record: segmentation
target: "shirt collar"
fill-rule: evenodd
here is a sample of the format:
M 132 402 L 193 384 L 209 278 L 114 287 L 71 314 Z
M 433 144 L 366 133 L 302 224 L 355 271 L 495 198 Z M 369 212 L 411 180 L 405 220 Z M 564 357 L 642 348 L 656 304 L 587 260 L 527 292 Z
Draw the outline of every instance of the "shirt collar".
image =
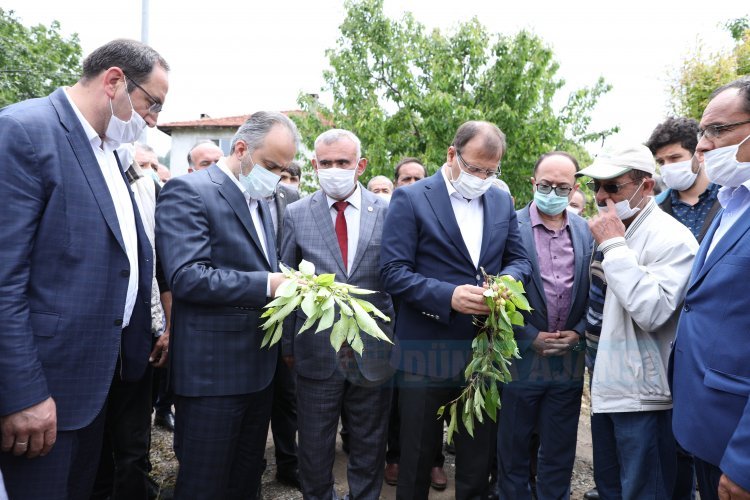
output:
M 442 175 L 448 191 L 449 197 L 459 197 L 462 199 L 464 199 L 456 189 L 453 185 L 448 176 L 447 170 L 450 168 L 446 162 L 441 168 Z
M 231 170 L 227 164 L 225 157 L 221 157 L 216 164 L 230 179 L 238 188 L 248 202 L 251 198 L 250 195 L 244 185 L 242 184 Z
M 738 199 L 746 197 L 750 191 L 750 179 L 736 187 L 732 187 L 724 186 L 719 189 L 717 197 L 722 207 L 726 209 L 729 204 L 735 197 Z
M 564 222 L 562 226 L 558 229 L 548 229 L 544 222 L 539 214 L 538 208 L 533 200 L 529 206 L 529 212 L 530 220 L 532 227 L 537 227 L 535 226 L 542 225 L 546 229 L 552 231 L 558 231 L 565 228 L 569 225 L 569 221 L 567 216 L 566 209 L 563 213 Z
M 110 150 L 114 150 L 121 145 L 107 138 L 102 139 L 90 124 L 72 99 L 68 93 L 69 87 L 64 87 L 64 93 L 81 124 L 88 140 L 93 148 L 104 149 L 105 144 Z
M 354 192 L 348 197 L 342 201 L 346 201 L 352 206 L 356 209 L 359 210 L 361 206 L 361 192 L 359 182 L 357 182 Z M 326 199 L 330 210 L 335 202 L 340 201 L 335 199 L 334 199 L 326 194 Z

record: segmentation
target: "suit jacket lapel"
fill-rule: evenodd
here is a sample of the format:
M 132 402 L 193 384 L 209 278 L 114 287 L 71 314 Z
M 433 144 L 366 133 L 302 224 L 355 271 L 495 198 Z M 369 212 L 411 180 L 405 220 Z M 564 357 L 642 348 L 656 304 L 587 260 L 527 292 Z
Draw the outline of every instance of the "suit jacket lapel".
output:
M 750 219 L 743 214 L 723 236 L 714 248 L 710 255 L 705 256 L 718 227 L 720 222 L 721 216 L 717 217 L 713 226 L 709 231 L 703 241 L 706 245 L 701 245 L 696 260 L 699 256 L 705 261 L 701 267 L 693 283 L 698 282 L 740 239 L 750 228 Z
M 380 208 L 376 203 L 375 197 L 371 193 L 360 186 L 362 194 L 360 212 L 360 220 L 359 235 L 356 254 L 348 274 L 352 276 L 362 259 L 371 239 Z
M 531 264 L 532 272 L 531 276 L 535 286 L 544 305 L 544 310 L 539 312 L 546 318 L 547 312 L 546 296 L 543 283 L 541 277 L 533 231 L 527 206 L 518 213 L 518 218 L 519 230 L 524 247 L 528 250 L 527 253 Z
M 64 93 L 64 89 L 58 88 L 49 98 L 56 109 L 62 125 L 68 130 L 67 138 L 69 142 L 100 209 L 101 213 L 119 245 L 125 251 L 124 241 L 120 229 L 112 197 L 90 143 L 75 112 L 71 107 Z
M 343 276 L 347 276 L 346 266 L 343 261 L 343 257 L 339 246 L 326 197 L 321 189 L 312 195 L 311 206 L 311 211 L 316 224 L 318 227 L 319 233 L 322 239 L 328 247 Z
M 568 311 L 567 318 L 570 318 L 570 314 L 576 301 L 581 281 L 584 277 L 583 274 L 587 269 L 582 261 L 587 249 L 585 248 L 583 235 L 581 233 L 568 217 L 569 226 L 571 235 L 574 255 L 574 280 L 571 295 L 570 305 Z
M 437 221 L 443 228 L 450 240 L 465 259 L 474 269 L 474 264 L 462 236 L 452 208 L 452 203 L 450 199 L 441 168 L 432 176 L 427 181 L 425 195 L 436 216 Z
M 213 181 L 220 184 L 219 192 L 233 210 L 245 229 L 261 255 L 263 255 L 263 248 L 256 231 L 250 214 L 248 204 L 243 194 L 230 178 L 216 165 L 212 165 L 209 169 L 209 173 Z

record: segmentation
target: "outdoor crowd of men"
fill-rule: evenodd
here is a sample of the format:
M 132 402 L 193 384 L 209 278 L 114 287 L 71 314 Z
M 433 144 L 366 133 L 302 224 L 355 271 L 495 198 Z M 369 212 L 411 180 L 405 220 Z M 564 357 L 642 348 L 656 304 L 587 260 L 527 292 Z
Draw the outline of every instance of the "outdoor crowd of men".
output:
M 154 127 L 168 90 L 169 64 L 152 48 L 131 40 L 114 40 L 87 56 L 77 84 L 0 110 L 0 172 L 6 209 L 0 213 L 0 396 L 0 499 L 145 499 L 152 495 L 148 478 L 151 414 L 156 407 L 156 423 L 172 429 L 179 468 L 174 495 L 178 499 L 259 498 L 269 422 L 274 436 L 278 481 L 300 488 L 305 499 L 335 499 L 333 467 L 339 418 L 346 428 L 348 498 L 378 499 L 385 481 L 405 500 L 428 498 L 430 488 L 444 489 L 443 421 L 436 418 L 438 408 L 460 395 L 476 329 L 474 317 L 488 314 L 482 271 L 523 281 L 532 310 L 515 333 L 521 357 L 512 364 L 513 381 L 504 386 L 497 424 L 488 418 L 476 423 L 471 437 L 461 425 L 455 436 L 455 498 L 569 499 L 586 366 L 590 375 L 595 487 L 586 497 L 609 499 L 694 499 L 696 482 L 702 499 L 750 499 L 750 315 L 744 285 L 750 262 L 750 78 L 744 77 L 715 90 L 700 122 L 674 117 L 659 125 L 646 144 L 609 144 L 581 171 L 577 159 L 564 151 L 545 152 L 529 170 L 534 199 L 517 212 L 507 187 L 496 184 L 508 139 L 495 124 L 473 120 L 458 127 L 443 164 L 431 177 L 419 158 L 405 158 L 396 166 L 394 178 L 374 177 L 366 190 L 359 180 L 368 166 L 354 132 L 332 128 L 315 139 L 312 164 L 320 190 L 300 199 L 299 133 L 294 123 L 281 113 L 255 112 L 236 132 L 227 155 L 211 141 L 198 142 L 188 155 L 189 174 L 168 180 L 152 149 L 135 144 L 146 126 Z M 394 321 L 378 323 L 393 344 L 362 335 L 363 352 L 345 342 L 337 353 L 330 345 L 330 330 L 297 335 L 307 317 L 300 309 L 287 318 L 280 344 L 262 348 L 262 312 L 285 280 L 278 264 L 296 268 L 304 258 L 339 281 L 375 291 L 367 299 Z M 584 220 L 586 198 L 577 181 L 588 177 L 598 213 Z M 654 197 L 656 164 L 669 190 Z

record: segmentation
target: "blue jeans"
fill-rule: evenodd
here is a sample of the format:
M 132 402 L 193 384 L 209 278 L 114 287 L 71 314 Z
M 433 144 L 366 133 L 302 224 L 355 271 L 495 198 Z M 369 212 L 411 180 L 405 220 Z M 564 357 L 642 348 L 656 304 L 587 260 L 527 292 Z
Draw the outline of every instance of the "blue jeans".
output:
M 675 478 L 676 462 L 676 448 L 671 426 L 671 410 L 661 411 L 610 413 L 595 413 L 591 417 L 595 482 L 601 498 L 605 500 L 643 500 L 650 499 L 659 500 L 671 497 Z

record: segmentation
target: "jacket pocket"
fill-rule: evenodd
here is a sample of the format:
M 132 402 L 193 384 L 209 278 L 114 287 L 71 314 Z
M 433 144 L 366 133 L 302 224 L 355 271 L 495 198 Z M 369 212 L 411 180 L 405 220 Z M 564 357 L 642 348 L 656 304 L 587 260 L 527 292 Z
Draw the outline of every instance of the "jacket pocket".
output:
M 56 335 L 60 319 L 60 315 L 56 313 L 40 312 L 31 312 L 30 317 L 30 324 L 34 335 L 41 337 L 53 337 Z
M 745 397 L 750 396 L 750 378 L 726 373 L 709 368 L 707 368 L 704 378 L 704 385 L 711 388 L 719 391 L 726 392 Z

